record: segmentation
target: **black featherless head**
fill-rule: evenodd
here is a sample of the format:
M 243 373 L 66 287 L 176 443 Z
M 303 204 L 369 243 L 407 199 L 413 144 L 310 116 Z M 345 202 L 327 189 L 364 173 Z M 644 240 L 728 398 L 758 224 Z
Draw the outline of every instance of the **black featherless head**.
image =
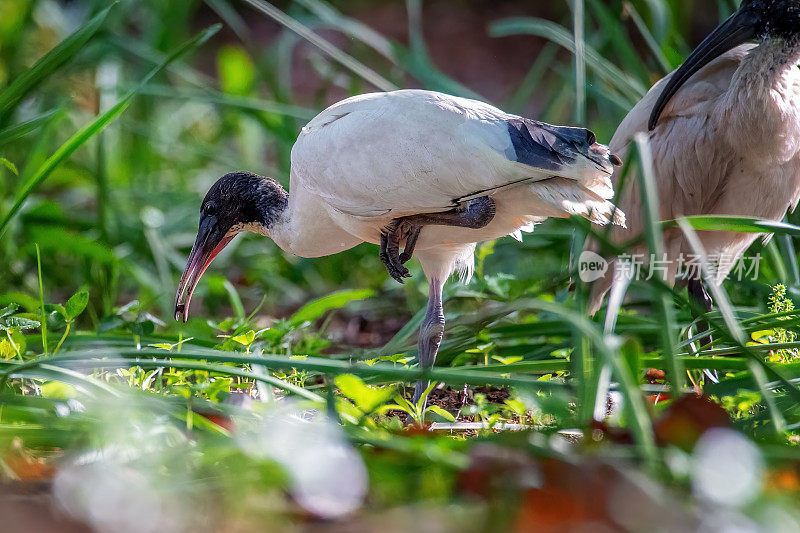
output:
M 249 230 L 260 232 L 269 230 L 281 217 L 288 206 L 288 194 L 276 180 L 248 172 L 240 171 L 227 174 L 218 180 L 208 191 L 201 205 L 199 227 L 196 240 L 190 254 L 177 291 L 175 309 L 176 320 L 187 320 L 190 300 L 193 292 L 202 274 L 215 257 L 240 231 Z
M 756 37 L 760 39 L 773 38 L 780 38 L 788 40 L 795 40 L 800 34 L 800 0 L 745 0 L 741 5 L 737 15 L 746 17 L 752 25 Z
M 662 113 L 671 99 L 686 82 L 697 72 L 712 61 L 729 50 L 745 43 L 758 40 L 779 39 L 787 42 L 790 47 L 797 47 L 800 43 L 800 0 L 745 0 L 737 11 L 713 31 L 693 52 L 680 68 L 675 71 L 661 93 L 652 111 L 648 125 L 650 130 L 654 129 Z
M 244 171 L 238 171 L 224 175 L 209 189 L 201 205 L 201 218 L 208 216 L 213 216 L 217 218 L 219 224 L 226 227 L 226 231 L 232 227 L 241 225 L 258 224 L 268 229 L 278 220 L 288 205 L 288 194 L 276 180 Z

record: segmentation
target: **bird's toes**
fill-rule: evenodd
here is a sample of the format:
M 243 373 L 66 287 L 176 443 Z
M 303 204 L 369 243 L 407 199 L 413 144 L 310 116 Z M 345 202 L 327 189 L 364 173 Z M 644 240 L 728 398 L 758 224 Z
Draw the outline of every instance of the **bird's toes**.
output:
M 404 269 L 396 268 L 393 273 L 391 273 L 392 277 L 401 283 L 404 283 L 405 279 L 411 277 L 409 272 Z
M 393 261 L 388 255 L 381 254 L 381 259 L 391 277 L 400 283 L 404 283 L 404 278 L 410 277 L 410 273 L 407 268 L 403 267 L 396 257 Z
M 404 285 L 405 280 L 405 276 L 403 276 L 401 272 L 400 272 L 396 270 L 389 272 L 391 277 L 399 283 Z

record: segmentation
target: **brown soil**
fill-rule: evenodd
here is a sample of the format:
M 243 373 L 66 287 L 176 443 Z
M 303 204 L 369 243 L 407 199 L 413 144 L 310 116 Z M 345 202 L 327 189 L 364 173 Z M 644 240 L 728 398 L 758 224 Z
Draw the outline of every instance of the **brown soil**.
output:
M 37 532 L 68 533 L 89 533 L 93 530 L 88 526 L 58 512 L 50 495 L 50 483 L 39 483 L 15 482 L 17 483 L 0 484 L 0 514 L 3 518 L 2 531 Z

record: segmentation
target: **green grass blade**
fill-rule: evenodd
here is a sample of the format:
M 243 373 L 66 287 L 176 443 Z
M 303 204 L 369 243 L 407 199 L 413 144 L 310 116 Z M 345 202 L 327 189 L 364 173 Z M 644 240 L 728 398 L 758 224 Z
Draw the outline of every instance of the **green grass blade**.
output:
M 527 74 L 505 106 L 506 111 L 513 113 L 520 114 L 524 111 L 534 94 L 540 86 L 548 70 L 551 69 L 558 52 L 558 46 L 553 43 L 547 43 L 543 48 L 530 68 Z
M 666 257 L 659 215 L 659 205 L 656 181 L 652 155 L 647 137 L 643 132 L 635 136 L 635 143 L 640 161 L 641 171 L 637 173 L 640 183 L 647 241 L 652 255 L 657 260 Z M 667 374 L 672 390 L 677 397 L 683 390 L 685 371 L 680 360 L 676 356 L 675 339 L 677 330 L 675 320 L 675 314 L 671 294 L 654 285 L 655 301 L 663 322 L 663 327 L 659 329 L 662 350 L 664 357 L 670 362 Z
M 0 361 L 0 372 L 2 376 L 3 385 L 10 378 L 21 378 L 56 381 L 68 384 L 80 390 L 90 394 L 95 393 L 107 393 L 118 397 L 121 393 L 109 385 L 101 381 L 85 375 L 79 372 L 54 365 L 43 363 L 34 367 L 24 368 L 6 373 L 13 364 L 9 361 Z
M 798 265 L 797 252 L 793 241 L 789 235 L 783 234 L 777 236 L 775 240 L 784 263 L 788 271 L 787 279 L 790 279 L 792 284 L 796 286 L 800 286 L 800 265 Z
M 308 108 L 255 98 L 225 94 L 205 88 L 201 90 L 185 89 L 177 89 L 160 85 L 151 85 L 140 90 L 139 93 L 164 98 L 171 98 L 194 102 L 206 102 L 216 105 L 249 111 L 260 111 L 297 118 L 303 120 L 308 121 L 316 116 L 319 112 Z M 3 135 L 0 131 L 0 142 Z
M 695 230 L 708 230 L 759 233 L 771 233 L 795 236 L 800 236 L 800 227 L 786 222 L 766 220 L 753 217 L 744 217 L 717 215 L 707 215 L 703 216 L 689 216 L 684 218 L 685 222 Z M 661 222 L 664 229 L 678 227 L 677 221 L 671 220 Z
M 384 381 L 403 381 L 412 382 L 421 379 L 440 381 L 461 386 L 465 383 L 476 385 L 490 385 L 504 387 L 523 387 L 533 390 L 552 391 L 564 388 L 561 383 L 542 381 L 531 377 L 500 374 L 475 370 L 425 369 L 402 367 L 386 363 L 366 364 L 315 357 L 290 358 L 282 355 L 266 354 L 257 357 L 187 346 L 179 353 L 166 354 L 163 350 L 142 349 L 138 350 L 128 346 L 109 349 L 92 349 L 61 353 L 56 356 L 45 357 L 6 367 L 0 371 L 3 381 L 10 375 L 45 364 L 56 365 L 79 362 L 90 367 L 100 367 L 112 357 L 118 358 L 112 366 L 119 366 L 123 357 L 128 365 L 131 359 L 142 365 L 149 364 L 156 358 L 170 357 L 156 366 L 173 366 L 183 362 L 197 364 L 199 370 L 212 368 L 201 366 L 216 363 L 232 363 L 238 365 L 261 365 L 273 369 L 291 370 L 295 369 L 331 375 L 351 374 L 364 378 L 373 378 Z M 236 368 L 223 366 L 220 368 L 236 370 Z M 213 366 L 215 372 L 223 372 Z
M 536 35 L 552 41 L 573 53 L 576 53 L 574 38 L 569 31 L 559 24 L 542 19 L 523 17 L 499 21 L 491 25 L 490 32 L 492 36 L 499 37 L 520 34 Z M 593 69 L 600 78 L 616 88 L 630 99 L 630 107 L 647 92 L 645 87 L 636 80 L 632 78 L 607 60 L 591 46 L 586 45 L 585 49 L 587 66 Z
M 393 63 L 398 64 L 392 41 L 388 39 L 365 24 L 355 19 L 344 16 L 328 3 L 320 0 L 295 0 L 296 3 L 301 5 L 310 11 L 322 21 L 336 28 L 351 37 L 367 45 Z
M 219 30 L 221 26 L 217 25 L 201 32 L 184 44 L 171 54 L 161 63 L 151 70 L 140 83 L 138 87 L 133 89 L 111 108 L 74 134 L 46 160 L 42 166 L 28 179 L 19 192 L 12 207 L 5 215 L 0 225 L 0 235 L 2 235 L 9 223 L 22 206 L 30 194 L 40 183 L 44 181 L 53 170 L 79 148 L 111 122 L 125 111 L 141 87 L 145 85 L 157 74 L 173 62 L 188 52 L 200 46 Z
M 629 38 L 628 33 L 627 21 L 620 18 L 619 7 L 614 5 L 608 6 L 606 2 L 591 0 L 588 5 L 597 22 L 597 26 L 603 29 L 603 36 L 607 38 L 608 47 L 615 51 L 618 56 L 616 63 L 625 66 L 625 72 L 635 77 L 646 85 L 650 85 L 650 72 L 643 63 L 636 46 Z
M 56 72 L 67 62 L 83 49 L 85 45 L 101 28 L 110 10 L 115 5 L 112 4 L 87 22 L 46 54 L 31 67 L 15 78 L 13 82 L 0 93 L 0 117 L 7 116 L 22 99 L 44 80 Z
M 650 31 L 639 13 L 631 3 L 626 2 L 624 5 L 624 10 L 631 19 L 649 47 L 653 55 L 657 60 L 662 71 L 661 74 L 665 75 L 671 71 L 672 67 L 666 57 L 663 53 L 655 38 Z
M 584 0 L 572 0 L 573 22 L 573 39 L 575 51 L 574 56 L 575 84 L 576 95 L 575 106 L 575 123 L 582 124 L 585 122 L 586 112 L 586 61 L 585 52 L 584 29 L 585 18 L 584 13 Z
M 47 317 L 45 309 L 42 275 L 41 258 L 40 248 L 37 242 L 35 246 L 36 252 L 37 262 L 38 284 L 40 300 L 40 310 L 42 347 L 42 351 L 45 356 L 48 352 L 47 329 Z
M 243 0 L 255 9 L 275 20 L 311 43 L 333 59 L 365 80 L 381 90 L 386 91 L 396 90 L 398 87 L 350 55 L 344 52 L 317 34 L 305 25 L 264 0 Z
M 0 132 L 0 145 L 9 143 L 18 139 L 35 130 L 41 126 L 47 123 L 59 112 L 55 109 L 39 115 L 25 122 L 8 127 L 1 131 Z
M 703 279 L 706 287 L 711 291 L 725 323 L 736 342 L 743 346 L 747 342 L 747 338 L 739 323 L 729 298 L 723 287 L 712 279 L 708 266 L 707 255 L 697 234 L 687 223 L 679 219 L 678 224 L 691 247 L 694 254 L 700 257 L 701 262 Z M 758 384 L 769 410 L 776 432 L 780 435 L 786 427 L 786 422 L 777 406 L 772 390 L 767 386 L 767 379 L 763 368 L 752 360 L 747 362 L 753 377 Z
M 574 348 L 570 356 L 570 367 L 577 394 L 577 399 L 579 422 L 587 427 L 594 410 L 594 402 L 597 392 L 597 382 L 595 378 L 595 370 L 598 363 L 592 356 L 591 345 L 588 338 L 584 335 L 580 328 L 574 328 L 571 337 Z M 576 311 L 582 315 L 586 314 L 587 306 L 587 289 L 585 284 L 577 275 L 577 267 L 573 265 L 575 283 L 574 298 Z M 573 239 L 571 256 L 577 261 L 584 249 L 586 234 L 577 227 Z
M 217 14 L 236 35 L 241 40 L 249 43 L 251 36 L 251 32 L 245 21 L 235 9 L 230 4 L 227 0 L 204 0 L 204 3 Z

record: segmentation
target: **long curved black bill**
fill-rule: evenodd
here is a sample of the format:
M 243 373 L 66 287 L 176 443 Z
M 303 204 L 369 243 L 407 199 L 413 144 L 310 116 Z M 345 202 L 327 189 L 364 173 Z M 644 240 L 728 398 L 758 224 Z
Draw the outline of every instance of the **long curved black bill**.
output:
M 201 220 L 197 237 L 189 256 L 177 290 L 175 305 L 175 320 L 186 322 L 188 318 L 190 301 L 195 288 L 204 272 L 219 252 L 232 240 L 235 235 L 222 234 L 215 217 L 207 217 Z
M 739 10 L 714 30 L 694 51 L 681 67 L 675 72 L 667 85 L 661 93 L 651 113 L 648 124 L 649 130 L 653 130 L 657 124 L 662 113 L 672 98 L 679 90 L 694 74 L 719 56 L 737 46 L 753 40 L 757 35 L 758 16 L 750 10 Z

